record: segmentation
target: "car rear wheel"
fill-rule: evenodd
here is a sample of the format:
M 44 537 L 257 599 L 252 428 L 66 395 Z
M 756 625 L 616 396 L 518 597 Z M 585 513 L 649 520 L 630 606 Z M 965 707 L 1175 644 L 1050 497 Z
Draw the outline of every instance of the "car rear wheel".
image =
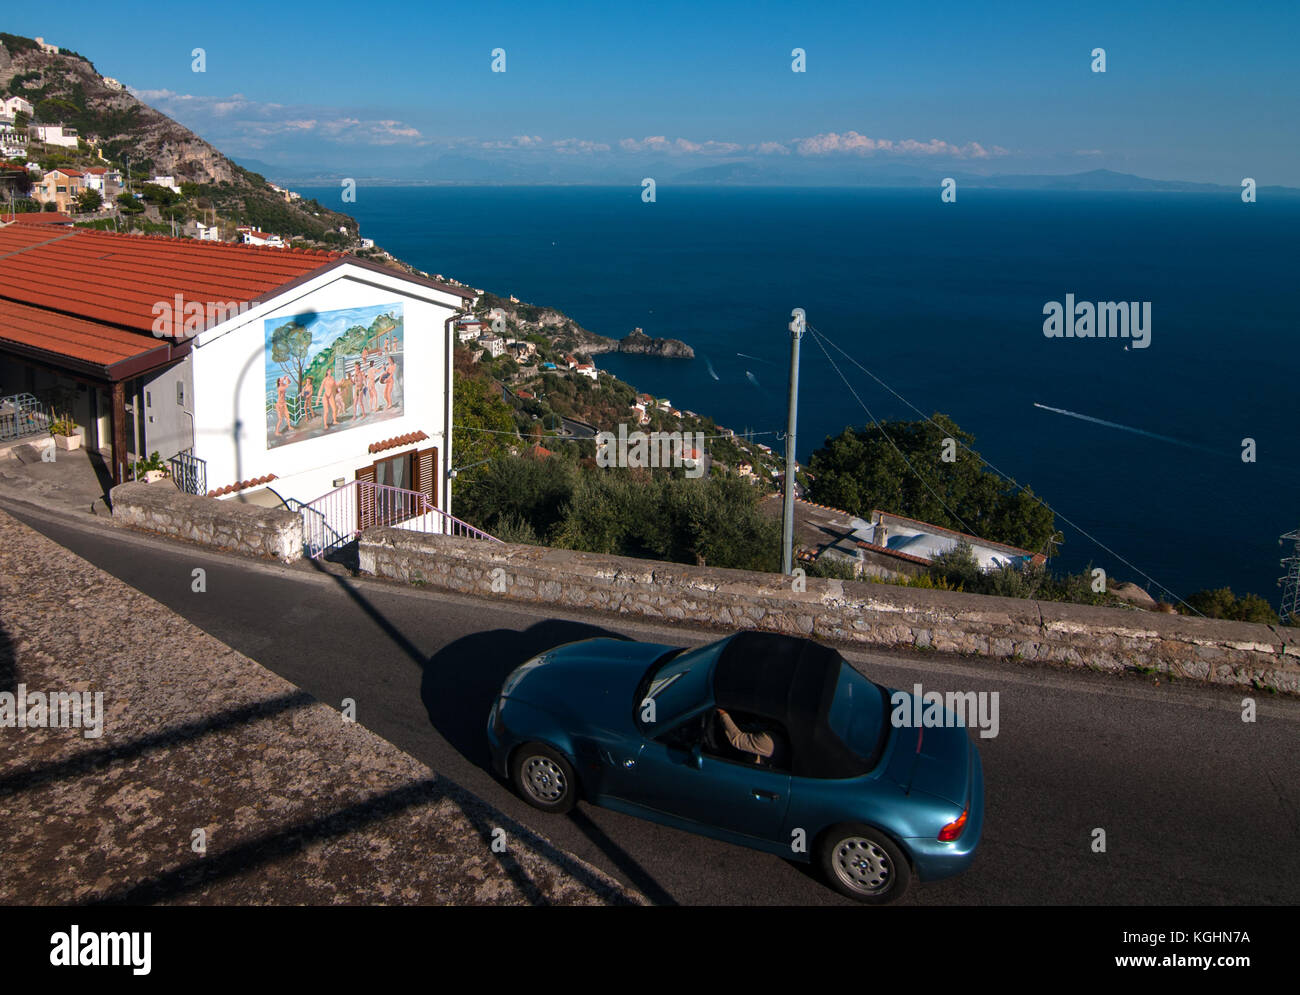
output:
M 911 880 L 910 863 L 897 845 L 878 829 L 864 824 L 842 824 L 834 827 L 824 835 L 821 850 L 822 871 L 828 883 L 843 894 L 865 904 L 882 905 L 896 901 L 906 892 Z
M 516 791 L 527 803 L 540 810 L 553 813 L 565 813 L 573 807 L 577 799 L 577 785 L 573 768 L 562 754 L 547 745 L 533 742 L 523 745 L 513 753 L 511 765 L 511 779 Z

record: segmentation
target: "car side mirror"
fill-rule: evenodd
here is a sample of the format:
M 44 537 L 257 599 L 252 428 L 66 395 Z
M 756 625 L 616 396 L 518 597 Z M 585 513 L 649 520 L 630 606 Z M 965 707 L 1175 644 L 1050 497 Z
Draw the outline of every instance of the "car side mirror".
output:
M 703 761 L 701 746 L 697 744 L 691 747 L 690 758 L 690 765 L 697 770 L 702 769 Z

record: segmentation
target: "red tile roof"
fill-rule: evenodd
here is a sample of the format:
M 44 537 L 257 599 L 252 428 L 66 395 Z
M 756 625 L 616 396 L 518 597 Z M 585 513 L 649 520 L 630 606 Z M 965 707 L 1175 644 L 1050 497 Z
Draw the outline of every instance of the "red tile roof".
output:
M 373 454 L 404 445 L 428 439 L 428 435 L 422 431 L 417 431 L 379 442 L 373 443 L 368 446 L 368 452 Z
M 254 303 L 273 296 L 287 286 L 344 263 L 466 298 L 473 292 L 393 270 L 340 252 L 250 246 L 240 244 L 75 229 L 59 233 L 25 224 L 0 227 L 0 297 L 152 334 L 155 302 L 172 303 L 178 293 L 185 301 Z
M 170 344 L 149 336 L 0 299 L 0 347 L 12 346 L 22 353 L 38 358 L 74 360 L 112 378 L 112 367 L 134 359 L 144 359 L 154 352 L 160 361 L 168 358 L 171 352 Z
M 220 488 L 207 491 L 206 497 L 218 497 L 265 484 L 277 479 L 277 474 L 272 473 L 256 478 L 246 480 Z
M 152 334 L 155 302 L 172 302 L 178 293 L 188 302 L 253 302 L 345 258 L 345 253 L 261 248 L 189 239 L 131 235 L 80 229 L 55 234 L 26 225 L 13 225 L 0 229 L 0 296 L 37 306 Z
M 9 215 L 0 215 L 0 220 L 7 222 L 11 221 L 16 224 L 31 226 L 60 225 L 71 225 L 73 221 L 71 216 L 56 212 L 31 212 Z

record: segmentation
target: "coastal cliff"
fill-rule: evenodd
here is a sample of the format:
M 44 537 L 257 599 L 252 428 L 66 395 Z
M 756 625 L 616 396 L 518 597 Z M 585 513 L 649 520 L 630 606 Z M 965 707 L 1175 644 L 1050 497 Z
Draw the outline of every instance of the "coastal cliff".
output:
M 585 345 L 585 351 L 591 356 L 599 353 L 616 352 L 627 354 L 655 356 L 665 358 L 694 358 L 694 352 L 691 346 L 679 340 L 670 338 L 650 338 L 641 328 L 636 328 L 622 339 L 618 340 L 594 336 L 604 342 Z

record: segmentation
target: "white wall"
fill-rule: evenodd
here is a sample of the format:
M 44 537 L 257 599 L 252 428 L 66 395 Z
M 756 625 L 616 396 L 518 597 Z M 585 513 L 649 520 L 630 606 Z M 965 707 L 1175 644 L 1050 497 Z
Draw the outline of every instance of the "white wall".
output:
M 188 414 L 192 411 L 193 396 L 192 379 L 192 357 L 188 357 L 151 379 L 146 379 L 143 388 L 143 427 L 145 438 L 143 448 L 146 454 L 156 451 L 165 460 L 192 445 L 192 421 Z M 183 404 L 178 403 L 177 383 L 182 387 Z
M 419 430 L 430 437 L 414 445 L 419 448 L 438 447 L 440 459 L 439 501 L 446 508 L 446 474 L 449 457 L 446 432 L 449 343 L 445 321 L 460 310 L 461 298 L 358 267 L 342 266 L 201 334 L 190 356 L 193 367 L 193 408 L 196 424 L 195 455 L 207 461 L 207 481 L 209 490 L 274 472 L 279 479 L 270 484 L 283 496 L 308 501 L 332 489 L 334 478 L 354 479 L 355 471 L 381 457 L 367 452 L 369 444 Z M 403 405 L 402 416 L 271 449 L 267 449 L 264 319 L 285 320 L 305 311 L 321 312 L 398 303 L 403 304 Z M 404 446 L 381 455 L 394 455 L 413 447 Z

